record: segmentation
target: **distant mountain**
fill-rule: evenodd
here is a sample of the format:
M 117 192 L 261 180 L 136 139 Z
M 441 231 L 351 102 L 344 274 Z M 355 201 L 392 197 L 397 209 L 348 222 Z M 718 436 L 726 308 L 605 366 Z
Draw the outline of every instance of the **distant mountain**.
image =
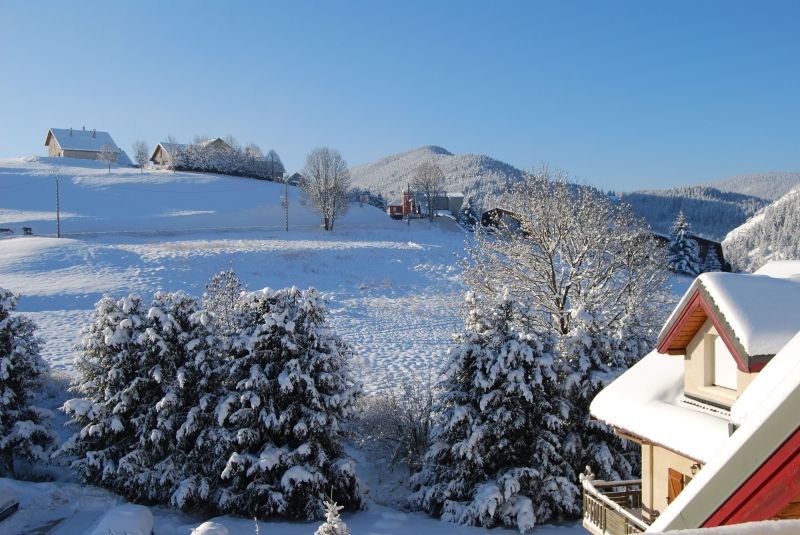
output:
M 703 185 L 715 188 L 724 192 L 738 193 L 762 198 L 766 200 L 773 201 L 781 197 L 800 184 L 800 172 L 769 172 L 743 175 L 707 183 Z
M 728 192 L 712 187 L 699 185 L 695 186 L 679 187 L 666 189 L 637 191 L 620 195 L 621 200 L 630 204 L 637 215 L 645 219 L 656 232 L 668 233 L 679 211 L 683 211 L 692 227 L 692 232 L 700 236 L 720 241 L 732 229 L 743 223 L 769 202 L 763 198 L 735 192 Z
M 800 259 L 800 185 L 758 212 L 745 223 L 728 233 L 723 243 L 723 248 L 726 259 L 731 263 L 734 269 L 742 271 L 754 271 L 769 261 L 774 260 Z
M 475 199 L 482 207 L 489 196 L 500 193 L 523 176 L 523 172 L 508 164 L 484 155 L 465 154 L 456 156 L 440 146 L 425 146 L 413 150 L 393 155 L 365 164 L 354 166 L 351 170 L 353 186 L 381 194 L 389 201 L 399 196 L 413 179 L 416 168 L 425 161 L 430 161 L 440 165 L 445 175 L 445 189 L 452 193 L 462 193 Z

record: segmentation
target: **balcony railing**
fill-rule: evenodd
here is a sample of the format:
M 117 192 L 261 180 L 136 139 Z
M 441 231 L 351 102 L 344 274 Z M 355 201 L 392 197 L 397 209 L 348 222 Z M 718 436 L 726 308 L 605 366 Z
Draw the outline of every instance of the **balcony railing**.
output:
M 647 529 L 648 525 L 642 517 L 641 490 L 641 480 L 610 481 L 593 480 L 583 479 L 583 527 L 595 535 L 628 535 L 642 533 Z

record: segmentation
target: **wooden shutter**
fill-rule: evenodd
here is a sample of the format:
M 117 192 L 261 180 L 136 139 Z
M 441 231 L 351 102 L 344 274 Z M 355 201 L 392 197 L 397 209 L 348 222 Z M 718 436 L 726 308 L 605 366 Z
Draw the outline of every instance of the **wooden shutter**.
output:
M 680 493 L 684 487 L 684 477 L 682 473 L 670 468 L 668 470 L 668 489 L 667 504 L 671 503 Z

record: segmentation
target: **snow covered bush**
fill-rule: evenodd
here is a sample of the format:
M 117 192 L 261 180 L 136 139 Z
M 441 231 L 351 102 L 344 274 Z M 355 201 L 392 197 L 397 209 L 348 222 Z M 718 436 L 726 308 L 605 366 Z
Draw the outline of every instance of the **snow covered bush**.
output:
M 498 298 L 479 300 L 470 293 L 467 297 L 468 313 L 465 332 L 451 351 L 442 386 L 444 391 L 436 407 L 441 419 L 433 432 L 433 443 L 426 456 L 424 468 L 413 477 L 416 492 L 411 497 L 412 504 L 448 521 L 486 527 L 505 525 L 528 533 L 537 523 L 580 512 L 580 496 L 576 474 L 562 456 L 561 438 L 565 406 L 553 365 L 552 342 L 534 331 L 524 308 L 507 292 Z
M 434 395 L 433 384 L 409 380 L 397 389 L 363 397 L 359 404 L 359 413 L 353 424 L 353 437 L 358 444 L 375 448 L 393 465 L 403 463 L 413 471 L 419 470 L 422 466 L 424 456 L 430 445 L 430 435 L 433 424 L 433 409 Z
M 16 476 L 15 457 L 33 461 L 45 461 L 49 459 L 50 453 L 57 444 L 57 437 L 47 423 L 51 413 L 32 404 L 36 392 L 42 385 L 43 376 L 49 369 L 39 353 L 39 341 L 35 334 L 35 325 L 23 316 L 10 314 L 16 309 L 17 297 L 8 290 L 0 288 L 0 476 Z
M 669 268 L 676 273 L 688 275 L 693 277 L 698 275 L 700 271 L 699 250 L 697 242 L 689 236 L 690 225 L 687 220 L 682 211 L 678 215 L 671 229 L 668 248 L 669 260 Z
M 350 535 L 350 530 L 341 518 L 338 512 L 344 507 L 337 505 L 335 501 L 325 501 L 324 503 L 326 511 L 326 521 L 314 533 L 314 535 Z
M 341 443 L 341 422 L 353 413 L 360 386 L 351 376 L 348 365 L 352 350 L 329 330 L 325 323 L 325 308 L 322 298 L 314 289 L 302 290 L 292 288 L 275 291 L 267 289 L 249 294 L 240 300 L 236 322 L 238 333 L 231 343 L 222 386 L 226 394 L 220 398 L 216 409 L 217 421 L 227 446 L 226 465 L 221 475 L 225 485 L 218 504 L 220 510 L 264 518 L 278 516 L 307 520 L 323 517 L 325 496 L 332 492 L 347 509 L 360 507 L 361 497 L 353 462 L 345 457 Z
M 196 508 L 259 517 L 282 516 L 301 519 L 323 518 L 325 492 L 332 492 L 349 508 L 359 507 L 361 496 L 352 461 L 345 457 L 340 441 L 340 423 L 351 415 L 360 388 L 348 372 L 349 347 L 326 328 L 324 303 L 316 291 L 292 289 L 276 291 L 266 290 L 237 297 L 221 331 L 215 322 L 220 317 L 203 309 L 199 300 L 182 293 L 157 293 L 147 306 L 136 294 L 117 300 L 106 296 L 96 304 L 94 323 L 83 331 L 82 352 L 77 365 L 82 377 L 74 389 L 81 397 L 66 401 L 64 409 L 81 428 L 62 446 L 62 454 L 72 456 L 72 465 L 83 480 L 110 488 L 135 501 L 165 503 L 184 509 Z M 224 279 L 230 282 L 236 276 L 229 272 Z M 223 290 L 234 286 L 221 284 Z
M 209 319 L 199 312 L 198 301 L 184 294 L 157 293 L 148 306 L 135 294 L 117 300 L 106 296 L 96 304 L 93 323 L 84 329 L 80 355 L 77 365 L 82 377 L 73 390 L 83 396 L 66 401 L 64 409 L 81 428 L 62 447 L 62 453 L 75 457 L 72 464 L 83 480 L 108 487 L 134 500 L 166 502 L 185 477 L 186 452 L 177 443 L 187 410 L 206 387 L 203 381 L 209 344 L 213 344 L 204 325 Z

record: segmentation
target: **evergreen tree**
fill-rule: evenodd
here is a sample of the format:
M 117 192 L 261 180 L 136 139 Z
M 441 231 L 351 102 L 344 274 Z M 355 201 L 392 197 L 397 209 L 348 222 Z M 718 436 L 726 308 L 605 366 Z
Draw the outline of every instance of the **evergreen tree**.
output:
M 314 535 L 350 535 L 351 532 L 339 515 L 339 511 L 344 508 L 331 501 L 326 501 L 324 502 L 326 513 L 326 522 L 315 531 Z
M 16 308 L 17 297 L 8 290 L 0 288 L 0 475 L 15 477 L 15 458 L 22 458 L 31 461 L 45 461 L 49 459 L 50 453 L 57 444 L 58 438 L 46 422 L 53 414 L 32 404 L 36 390 L 41 387 L 42 376 L 49 370 L 39 353 L 39 341 L 35 334 L 35 325 L 27 318 L 19 315 L 11 316 L 11 312 Z
M 480 213 L 475 204 L 474 198 L 470 196 L 465 199 L 461 209 L 458 214 L 458 222 L 464 227 L 472 231 L 476 226 L 480 224 Z
M 703 262 L 702 268 L 702 272 L 718 272 L 722 270 L 721 262 L 717 253 L 716 247 L 710 245 L 707 250 L 705 258 Z
M 671 229 L 668 249 L 669 261 L 669 268 L 676 273 L 692 276 L 697 276 L 700 272 L 698 253 L 698 246 L 695 240 L 691 239 L 689 234 L 690 226 L 682 210 L 680 211 Z
M 217 422 L 227 446 L 226 465 L 220 476 L 226 483 L 217 503 L 221 510 L 265 518 L 276 515 L 305 520 L 323 517 L 326 492 L 332 492 L 344 506 L 353 509 L 360 505 L 361 497 L 352 461 L 345 457 L 341 443 L 340 422 L 352 414 L 359 387 L 349 374 L 350 348 L 326 328 L 324 305 L 317 291 L 292 289 L 278 291 L 266 290 L 250 294 L 239 302 L 239 315 L 236 320 L 238 334 L 232 342 L 223 385 L 226 394 L 217 405 Z
M 437 408 L 441 423 L 433 430 L 433 444 L 427 454 L 424 468 L 413 477 L 415 492 L 411 497 L 412 504 L 446 520 L 487 527 L 502 525 L 515 527 L 523 532 L 530 531 L 536 524 L 567 514 L 576 514 L 580 508 L 576 474 L 562 456 L 560 439 L 566 407 L 558 388 L 550 342 L 534 333 L 528 320 L 512 297 L 506 293 L 502 298 L 479 304 L 470 293 L 466 302 L 470 309 L 466 322 L 466 331 L 452 350 L 441 387 L 444 392 Z
M 200 318 L 209 324 L 208 317 L 198 313 L 199 306 L 196 300 L 184 294 L 157 293 L 148 307 L 138 295 L 131 295 L 119 300 L 104 296 L 96 305 L 94 322 L 83 331 L 82 352 L 77 364 L 82 380 L 72 389 L 83 396 L 66 401 L 64 409 L 82 428 L 62 446 L 62 453 L 76 456 L 72 464 L 83 480 L 110 488 L 134 500 L 166 502 L 184 477 L 186 452 L 178 447 L 177 436 L 189 407 L 207 386 L 197 372 L 205 363 L 209 341 L 208 333 Z

